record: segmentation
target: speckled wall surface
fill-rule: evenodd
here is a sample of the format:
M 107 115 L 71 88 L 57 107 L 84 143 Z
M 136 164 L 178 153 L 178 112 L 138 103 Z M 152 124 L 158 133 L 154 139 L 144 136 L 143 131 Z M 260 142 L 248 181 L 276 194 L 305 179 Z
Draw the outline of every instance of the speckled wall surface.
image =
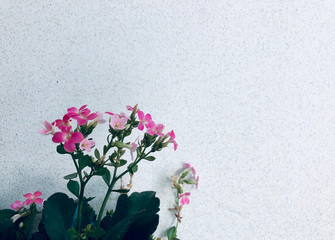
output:
M 335 229 L 335 8 L 334 1 L 98 1 L 17 1 L 3 0 L 0 7 L 0 77 L 1 81 L 0 154 L 1 208 L 5 208 L 24 193 L 40 190 L 45 198 L 57 190 L 67 192 L 64 175 L 73 172 L 71 160 L 55 152 L 55 145 L 49 137 L 37 134 L 44 120 L 51 121 L 61 116 L 68 107 L 86 104 L 93 110 L 118 112 L 125 111 L 124 106 L 139 103 L 141 109 L 152 114 L 154 119 L 165 124 L 167 129 L 174 129 L 179 148 L 175 153 L 172 147 L 156 154 L 157 161 L 143 163 L 134 180 L 134 190 L 155 190 L 161 199 L 161 225 L 158 230 L 158 236 L 173 223 L 173 217 L 167 210 L 171 205 L 173 195 L 168 178 L 186 161 L 197 167 L 200 177 L 200 188 L 191 194 L 191 204 L 185 207 L 179 235 L 182 240 L 225 239 L 233 240 L 250 239 L 305 239 L 309 240 L 334 239 Z M 100 179 L 93 182 L 87 194 L 98 196 L 92 203 L 95 209 L 103 197 L 104 184 Z M 94 136 L 98 145 L 103 146 L 106 126 L 101 126 Z

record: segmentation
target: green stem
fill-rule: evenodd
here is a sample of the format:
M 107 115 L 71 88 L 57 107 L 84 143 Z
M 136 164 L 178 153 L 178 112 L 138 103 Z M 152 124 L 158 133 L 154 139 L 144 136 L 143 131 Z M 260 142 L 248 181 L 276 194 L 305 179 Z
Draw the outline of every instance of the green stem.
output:
M 109 198 L 114 186 L 116 182 L 117 181 L 115 177 L 113 175 L 113 179 L 109 187 L 104 199 L 101 207 L 99 213 L 97 221 L 97 226 L 101 226 L 100 225 L 102 218 L 103 213 Z M 113 171 L 116 172 L 116 169 Z
M 126 170 L 116 177 L 117 166 L 114 171 L 113 178 L 111 183 L 104 198 L 103 203 L 100 209 L 97 221 L 97 226 L 99 226 L 101 222 L 102 216 L 108 200 L 115 184 L 119 179 L 127 173 L 129 172 L 129 169 Z M 146 149 L 145 147 L 139 158 L 136 162 L 135 160 L 135 165 L 136 165 L 144 158 L 152 152 L 150 151 L 146 154 L 143 156 L 144 153 Z M 118 156 L 119 158 L 119 153 Z
M 81 230 L 81 226 L 82 212 L 83 202 L 84 192 L 85 186 L 88 180 L 88 178 L 86 182 L 83 180 L 81 172 L 75 158 L 74 159 L 74 155 L 72 152 L 71 156 L 77 171 L 79 177 L 80 185 L 80 191 L 78 201 L 78 205 L 77 222 L 77 230 L 80 234 Z

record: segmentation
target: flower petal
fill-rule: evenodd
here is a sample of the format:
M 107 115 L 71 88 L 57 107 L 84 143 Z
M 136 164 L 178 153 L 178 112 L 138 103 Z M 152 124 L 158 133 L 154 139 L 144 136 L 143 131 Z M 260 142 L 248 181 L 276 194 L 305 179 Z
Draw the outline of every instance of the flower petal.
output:
M 37 198 L 36 200 L 35 198 L 35 203 L 40 204 L 44 203 L 43 202 L 43 199 L 39 198 Z
M 80 143 L 84 138 L 83 134 L 79 132 L 76 132 L 72 133 L 72 134 L 69 140 L 69 141 L 73 143 Z
M 75 144 L 69 141 L 68 141 L 64 143 L 64 149 L 68 152 L 74 152 L 75 150 Z
M 39 191 L 36 191 L 33 195 L 35 196 L 33 197 L 37 197 L 36 198 L 41 196 L 43 194 Z
M 26 193 L 28 194 L 22 195 L 26 198 L 32 198 L 33 196 L 34 195 L 30 193 Z
M 66 135 L 62 132 L 57 132 L 53 135 L 52 140 L 54 143 L 61 143 L 65 141 L 65 139 Z

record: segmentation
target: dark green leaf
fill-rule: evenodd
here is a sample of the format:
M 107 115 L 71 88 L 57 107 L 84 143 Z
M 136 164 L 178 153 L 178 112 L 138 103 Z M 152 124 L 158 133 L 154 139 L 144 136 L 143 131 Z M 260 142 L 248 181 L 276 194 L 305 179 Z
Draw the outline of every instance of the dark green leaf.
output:
M 94 152 L 95 155 L 97 159 L 100 159 L 100 154 L 98 149 L 96 148 Z
M 67 240 L 68 238 L 67 234 L 67 230 L 71 227 L 74 214 L 75 213 L 76 205 L 73 200 L 63 193 L 55 193 L 45 201 L 43 205 L 44 207 L 41 223 L 44 224 L 45 229 L 47 233 L 51 240 Z
M 79 160 L 79 169 L 81 170 L 88 166 L 91 166 L 91 157 L 89 155 L 86 155 L 82 156 Z
M 109 186 L 111 177 L 110 171 L 106 168 L 106 173 L 103 175 L 102 176 L 103 179 L 107 185 L 108 186 Z
M 4 210 L 0 210 L 0 224 L 6 221 L 6 220 L 14 215 L 15 215 L 16 211 L 15 211 L 11 209 L 2 209 Z
M 64 179 L 69 180 L 73 179 L 77 177 L 77 173 L 74 173 L 64 176 Z
M 97 169 L 96 169 L 94 173 L 94 175 L 102 176 L 105 175 L 108 170 L 107 168 L 102 167 Z
M 118 161 L 121 162 L 117 165 L 120 167 L 123 166 L 128 162 L 126 160 L 122 159 Z
M 98 227 L 95 228 L 89 232 L 88 236 L 91 238 L 96 239 L 98 239 L 102 237 L 105 233 L 105 232 L 102 228 Z
M 159 210 L 159 199 L 155 196 L 155 192 L 147 191 L 149 192 L 133 193 L 128 197 L 127 195 L 123 194 L 118 198 L 117 205 L 114 214 L 111 216 L 106 216 L 102 221 L 101 225 L 107 233 L 104 239 L 115 240 L 134 240 L 132 239 L 141 240 L 148 240 L 150 236 L 156 229 L 159 221 L 159 217 L 157 213 Z
M 155 159 L 155 157 L 153 156 L 148 156 L 143 159 L 150 161 L 154 161 Z
M 79 198 L 79 183 L 76 181 L 70 180 L 67 185 L 68 190 L 75 195 L 75 196 Z
M 130 163 L 132 164 L 129 164 L 128 169 L 130 173 L 130 174 L 134 174 L 138 169 L 138 165 L 135 165 L 134 163 Z
M 64 146 L 65 145 L 61 144 L 57 146 L 57 149 L 56 149 L 59 154 L 71 154 L 64 149 Z
M 104 144 L 103 151 L 104 156 L 107 152 L 108 150 L 108 147 L 105 145 Z
M 120 150 L 120 157 L 124 155 L 125 151 L 126 150 Z
M 67 231 L 67 232 L 69 240 L 80 240 L 81 238 L 80 239 L 80 234 L 77 232 L 75 228 L 72 228 Z
M 119 189 L 117 190 L 112 190 L 112 192 L 125 193 L 127 193 L 131 190 L 129 189 Z

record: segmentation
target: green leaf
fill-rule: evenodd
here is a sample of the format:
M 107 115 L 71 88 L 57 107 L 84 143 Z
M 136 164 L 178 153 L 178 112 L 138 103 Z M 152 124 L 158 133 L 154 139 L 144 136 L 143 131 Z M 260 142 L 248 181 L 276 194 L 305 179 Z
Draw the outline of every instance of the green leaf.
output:
M 120 150 L 120 157 L 124 155 L 125 151 L 126 150 Z
M 87 179 L 89 176 L 89 174 L 85 171 L 83 171 L 84 174 Z
M 135 165 L 135 163 L 131 163 L 130 165 L 129 163 L 128 169 L 131 175 L 132 174 L 133 175 L 138 169 L 138 165 Z
M 76 205 L 73 200 L 63 193 L 55 193 L 46 200 L 43 205 L 44 209 L 42 215 L 41 224 L 44 224 L 45 229 L 47 233 L 51 240 L 67 240 L 69 239 L 67 235 L 67 230 L 71 227 L 76 207 Z
M 79 160 L 79 169 L 81 170 L 88 166 L 91 166 L 91 157 L 89 155 L 86 155 L 82 156 Z
M 112 190 L 112 192 L 125 193 L 127 193 L 131 190 L 129 189 L 119 189 L 117 190 Z
M 105 175 L 108 170 L 107 168 L 102 167 L 97 169 L 96 169 L 94 173 L 94 175 L 102 176 Z
M 149 239 L 150 235 L 156 230 L 159 220 L 158 214 L 160 201 L 156 196 L 155 198 L 155 192 L 149 191 L 139 193 L 137 192 L 133 193 L 129 196 L 123 194 L 119 196 L 114 214 L 111 216 L 106 216 L 103 220 L 101 224 L 102 228 L 107 232 L 104 239 L 115 240 L 134 240 L 132 239 L 141 240 L 145 240 Z
M 110 171 L 106 168 L 106 173 L 103 175 L 102 176 L 103 179 L 107 185 L 108 186 L 109 186 L 111 177 Z
M 69 181 L 67 185 L 68 190 L 72 193 L 77 197 L 79 198 L 79 183 L 77 181 L 69 180 Z
M 6 221 L 6 220 L 14 215 L 15 215 L 16 211 L 15 211 L 11 209 L 2 209 L 4 210 L 0 210 L 0 224 Z
M 64 149 L 64 146 L 65 145 L 62 144 L 58 145 L 56 149 L 59 154 L 71 154 Z
M 121 162 L 117 165 L 120 167 L 123 166 L 128 162 L 126 160 L 122 159 L 118 161 Z
M 100 154 L 98 149 L 96 148 L 94 152 L 96 158 L 99 159 L 100 159 Z
M 105 234 L 105 232 L 102 228 L 98 227 L 95 228 L 89 232 L 88 236 L 91 238 L 95 239 L 99 239 L 101 237 Z
M 80 234 L 77 232 L 75 228 L 72 228 L 67 231 L 67 232 L 69 240 L 80 240 L 81 238 L 80 239 Z
M 64 179 L 69 180 L 76 178 L 78 174 L 77 173 L 74 173 L 64 176 Z
M 185 183 L 188 184 L 195 184 L 194 181 L 186 179 L 182 181 Z
M 167 232 L 167 234 L 168 240 L 174 240 L 176 237 L 177 230 L 175 226 L 174 226 L 170 228 L 169 228 Z
M 150 161 L 154 161 L 155 159 L 155 157 L 153 156 L 148 156 L 143 159 Z
M 183 178 L 187 176 L 191 171 L 192 170 L 186 170 L 181 176 L 180 178 L 182 179 Z
M 107 152 L 108 150 L 108 147 L 105 145 L 104 144 L 103 151 L 104 156 Z

